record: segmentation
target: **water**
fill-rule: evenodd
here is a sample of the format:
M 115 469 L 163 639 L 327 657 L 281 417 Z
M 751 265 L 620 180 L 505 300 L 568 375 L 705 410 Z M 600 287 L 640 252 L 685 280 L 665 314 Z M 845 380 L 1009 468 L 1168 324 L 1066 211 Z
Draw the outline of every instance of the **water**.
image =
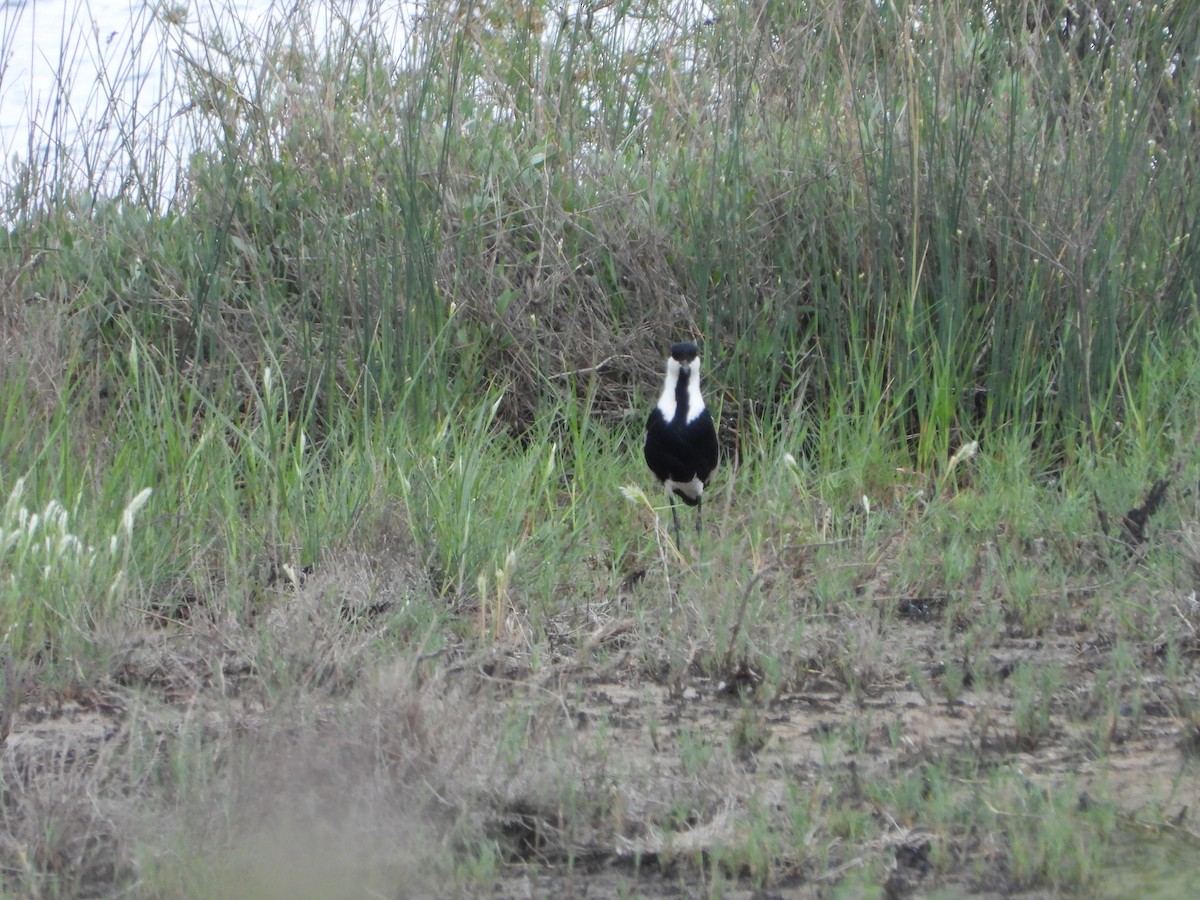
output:
M 205 110 L 196 110 L 186 89 L 189 74 L 212 86 L 231 78 L 240 97 L 256 96 L 257 62 L 290 42 L 310 51 L 360 37 L 362 23 L 369 18 L 371 39 L 386 45 L 397 61 L 409 53 L 412 28 L 431 9 L 454 10 L 414 0 L 43 0 L 0 0 L 0 225 L 24 207 L 12 199 L 26 180 L 39 192 L 47 191 L 130 197 L 161 210 L 176 195 L 189 155 L 204 148 Z M 632 47 L 653 42 L 663 33 L 684 33 L 712 14 L 701 0 L 681 0 L 669 22 L 648 23 L 634 15 L 614 26 L 610 5 L 597 6 L 596 28 L 616 27 L 616 44 Z M 570 0 L 563 8 L 579 15 L 584 8 Z M 552 22 L 542 40 L 555 45 Z M 320 90 L 323 86 L 304 84 L 299 90 Z
M 156 155 L 174 165 L 186 150 L 183 135 L 173 134 L 171 110 L 181 102 L 179 71 L 170 43 L 178 44 L 182 33 L 152 6 L 135 0 L 0 0 L 0 188 L 7 198 L 27 163 L 45 173 L 35 181 L 115 190 L 130 155 L 145 159 L 154 141 L 167 141 L 175 152 Z M 164 172 L 154 184 L 155 202 L 160 204 L 170 192 L 175 172 Z
M 127 175 L 128 159 L 144 159 L 156 145 L 168 148 L 153 157 L 171 167 L 187 155 L 189 136 L 185 126 L 184 57 L 204 58 L 200 36 L 218 26 L 237 41 L 265 34 L 286 18 L 291 8 L 269 0 L 202 0 L 198 3 L 173 0 L 148 3 L 137 0 L 0 0 L 0 192 L 9 193 L 24 162 L 41 161 L 51 182 L 114 187 L 111 179 Z M 160 173 L 160 199 L 170 194 L 174 180 L 170 172 Z M 312 4 L 322 10 L 327 24 L 332 7 L 327 4 Z M 323 16 L 313 16 L 307 23 L 319 22 Z

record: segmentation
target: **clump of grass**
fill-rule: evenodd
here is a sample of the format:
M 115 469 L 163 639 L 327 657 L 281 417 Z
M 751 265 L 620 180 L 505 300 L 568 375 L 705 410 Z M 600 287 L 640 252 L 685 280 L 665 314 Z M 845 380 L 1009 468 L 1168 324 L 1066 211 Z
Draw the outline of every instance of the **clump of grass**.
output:
M 1115 809 L 1111 804 L 1071 790 L 1070 784 L 1050 791 L 1016 777 L 1003 787 L 988 801 L 1000 832 L 1008 840 L 1009 866 L 1015 883 L 1032 887 L 1042 885 L 1057 889 L 1065 886 L 1080 887 L 1094 882 L 1100 875 L 1104 859 L 1105 837 L 1111 835 L 1116 825 Z
M 1013 721 L 1015 738 L 1019 745 L 1032 749 L 1049 735 L 1052 705 L 1061 687 L 1062 674 L 1057 666 L 1040 667 L 1036 670 L 1027 665 L 1018 665 L 1012 676 L 1014 698 Z
M 0 513 L 0 597 L 0 628 L 3 634 L 0 644 L 11 658 L 22 659 L 35 654 L 48 653 L 52 658 L 86 643 L 93 625 L 117 613 L 133 548 L 135 518 L 151 497 L 151 488 L 140 489 L 129 501 L 108 534 L 95 546 L 79 536 L 71 523 L 72 515 L 60 500 L 50 499 L 41 509 L 26 507 L 26 480 L 17 479 Z M 74 638 L 66 648 L 58 645 L 62 637 Z

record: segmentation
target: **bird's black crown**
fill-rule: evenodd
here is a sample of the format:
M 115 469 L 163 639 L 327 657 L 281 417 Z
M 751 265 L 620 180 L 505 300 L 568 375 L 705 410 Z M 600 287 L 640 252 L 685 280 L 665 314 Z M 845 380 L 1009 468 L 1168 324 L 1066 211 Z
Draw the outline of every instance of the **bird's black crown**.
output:
M 689 342 L 679 342 L 673 344 L 670 348 L 670 355 L 677 361 L 683 363 L 689 363 L 695 360 L 699 354 L 699 350 L 696 344 Z

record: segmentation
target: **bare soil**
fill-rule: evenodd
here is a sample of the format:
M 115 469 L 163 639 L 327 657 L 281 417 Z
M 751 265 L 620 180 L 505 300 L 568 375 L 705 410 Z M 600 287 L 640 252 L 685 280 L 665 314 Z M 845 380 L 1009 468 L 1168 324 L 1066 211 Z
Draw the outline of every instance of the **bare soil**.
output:
M 308 643 L 314 661 L 282 698 L 265 690 L 262 664 L 211 624 L 126 635 L 101 689 L 46 688 L 29 681 L 3 750 L 4 825 L 0 851 L 8 883 L 32 893 L 90 896 L 155 894 L 163 888 L 146 873 L 190 842 L 227 854 L 230 873 L 207 883 L 219 891 L 252 884 L 256 896 L 360 896 L 372 889 L 399 896 L 471 894 L 462 884 L 492 883 L 495 897 L 722 896 L 800 898 L 840 895 L 1000 897 L 1054 895 L 1053 886 L 1013 879 L 1006 846 L 992 834 L 933 828 L 918 816 L 899 821 L 870 788 L 943 761 L 949 779 L 1010 766 L 1046 790 L 1069 785 L 1083 811 L 1095 796 L 1116 804 L 1124 831 L 1200 843 L 1194 816 L 1200 807 L 1196 728 L 1179 717 L 1180 691 L 1200 697 L 1200 679 L 1189 662 L 1186 683 L 1163 675 L 1163 646 L 1145 642 L 1134 670 L 1139 684 L 1106 682 L 1114 645 L 1092 607 L 1079 607 L 1041 635 L 1006 636 L 970 666 L 971 683 L 952 691 L 940 683 L 958 651 L 935 606 L 921 606 L 884 620 L 889 651 L 855 689 L 814 662 L 768 692 L 755 666 L 742 660 L 717 677 L 693 663 L 676 676 L 656 669 L 635 620 L 611 619 L 575 648 L 565 646 L 533 668 L 519 642 L 478 657 L 448 651 L 425 660 L 353 663 Z M 1039 729 L 1020 723 L 1012 675 L 1021 663 L 1062 672 Z M 808 844 L 776 846 L 763 857 L 741 851 L 748 831 L 804 809 L 810 797 Z M 466 821 L 500 853 L 499 869 L 442 881 L 449 859 L 471 843 L 446 834 Z M 828 825 L 831 803 L 861 814 L 869 831 L 840 835 Z M 211 783 L 188 784 L 187 753 L 203 756 Z M 1136 699 L 1114 709 L 1103 701 L 1115 690 Z M 423 865 L 430 857 L 442 861 L 434 876 Z

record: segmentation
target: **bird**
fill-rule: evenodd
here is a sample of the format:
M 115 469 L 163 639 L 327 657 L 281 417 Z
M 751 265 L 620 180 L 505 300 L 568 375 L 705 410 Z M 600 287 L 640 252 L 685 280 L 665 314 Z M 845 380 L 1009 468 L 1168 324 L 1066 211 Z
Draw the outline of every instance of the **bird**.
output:
M 697 534 L 701 531 L 702 495 L 718 462 L 718 444 L 716 428 L 700 391 L 700 359 L 697 344 L 689 342 L 679 342 L 671 345 L 661 394 L 647 421 L 643 453 L 648 467 L 667 490 L 670 501 L 676 544 L 680 545 L 680 532 L 675 497 L 697 508 Z

